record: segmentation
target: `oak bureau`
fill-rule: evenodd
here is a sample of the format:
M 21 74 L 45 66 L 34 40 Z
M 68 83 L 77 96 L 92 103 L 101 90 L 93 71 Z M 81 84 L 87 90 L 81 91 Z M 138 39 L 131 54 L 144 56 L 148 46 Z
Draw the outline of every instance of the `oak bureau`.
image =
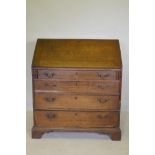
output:
M 32 65 L 33 93 L 33 109 L 34 125 L 32 129 L 32 138 L 40 138 L 45 132 L 62 131 L 93 132 L 108 134 L 112 140 L 121 140 L 120 119 L 121 89 L 122 69 L 122 65 L 120 48 L 118 40 L 85 39 L 38 39 L 36 45 Z

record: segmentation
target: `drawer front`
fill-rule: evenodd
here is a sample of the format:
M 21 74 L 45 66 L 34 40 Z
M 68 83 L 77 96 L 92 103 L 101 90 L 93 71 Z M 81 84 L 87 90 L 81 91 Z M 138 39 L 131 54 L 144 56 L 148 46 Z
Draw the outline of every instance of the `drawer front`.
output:
M 46 127 L 57 128 L 83 128 L 108 127 L 118 127 L 119 125 L 119 112 L 75 112 L 57 111 L 35 111 L 34 113 L 36 126 Z
M 41 69 L 39 70 L 38 71 L 38 78 L 45 79 L 57 79 L 74 80 L 115 80 L 119 77 L 117 77 L 117 72 L 119 71 L 106 70 L 98 71 L 78 70 L 57 70 L 47 69 L 49 70 L 45 69 L 46 70 Z
M 111 94 L 119 94 L 119 83 L 118 81 L 108 82 L 102 82 L 82 81 L 62 81 L 44 80 L 35 80 L 34 82 L 35 90 L 45 91 L 56 92 L 61 92 L 84 93 L 94 93 Z
M 53 93 L 45 92 L 36 92 L 34 96 L 35 98 L 35 108 L 38 109 L 76 109 L 84 109 L 89 110 L 87 109 L 105 110 L 115 110 L 119 109 L 119 96 L 106 96 L 88 95 L 57 95 Z

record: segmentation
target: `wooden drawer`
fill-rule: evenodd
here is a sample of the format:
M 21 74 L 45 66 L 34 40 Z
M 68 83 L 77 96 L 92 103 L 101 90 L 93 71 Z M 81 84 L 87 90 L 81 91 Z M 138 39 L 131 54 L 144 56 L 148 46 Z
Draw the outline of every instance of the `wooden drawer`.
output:
M 86 128 L 109 127 L 118 127 L 119 125 L 119 112 L 76 112 L 72 111 L 68 112 L 64 111 L 35 111 L 34 113 L 36 126 L 44 127 L 59 128 Z
M 87 109 L 93 110 L 91 109 L 102 110 L 118 110 L 119 108 L 120 103 L 119 102 L 119 96 L 107 96 L 89 95 L 70 95 L 56 94 L 48 92 L 36 92 L 34 98 L 35 96 L 35 108 L 38 109 L 59 109 L 82 109 L 89 110 Z
M 34 80 L 34 83 L 35 91 L 37 90 L 42 91 L 59 92 L 77 93 L 96 93 L 109 94 L 119 94 L 119 82 L 117 81 L 109 82 L 105 81 L 101 82 L 83 81 L 62 81 L 44 80 Z
M 94 71 L 84 70 L 63 70 L 47 69 L 42 69 L 38 70 L 38 78 L 45 79 L 57 79 L 74 80 L 114 80 L 118 79 L 117 74 L 120 71 L 104 70 L 97 70 L 99 71 L 95 70 Z

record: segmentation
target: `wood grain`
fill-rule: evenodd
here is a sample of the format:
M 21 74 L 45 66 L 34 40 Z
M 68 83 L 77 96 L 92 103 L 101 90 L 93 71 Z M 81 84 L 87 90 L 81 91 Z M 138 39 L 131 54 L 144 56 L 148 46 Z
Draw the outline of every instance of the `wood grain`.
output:
M 78 81 L 83 80 L 119 80 L 117 76 L 117 72 L 119 71 L 105 70 L 98 70 L 100 71 L 94 70 L 95 71 L 81 70 L 83 69 L 79 70 L 75 69 L 76 70 L 72 70 L 66 69 L 68 70 L 60 69 L 39 69 L 38 72 L 38 78 L 45 79 L 49 79 L 66 80 L 73 80 L 77 81 L 78 79 Z
M 75 109 L 84 110 L 119 110 L 120 106 L 119 96 L 114 96 L 92 95 L 86 95 L 68 94 L 70 95 L 64 94 L 59 94 L 47 92 L 36 92 L 35 95 L 35 99 L 36 103 L 35 105 L 35 109 L 43 109 L 47 110 L 58 109 L 70 110 L 68 109 L 77 110 Z
M 121 68 L 122 66 L 119 42 L 118 40 L 105 40 L 97 39 L 99 40 L 87 39 L 38 39 L 37 42 L 33 59 L 32 67 L 67 67 L 65 68 L 71 67 L 77 67 L 86 68 L 84 67 L 93 68 L 95 67 L 100 68 Z
M 52 128 L 46 127 L 38 127 L 34 126 L 32 129 L 32 138 L 38 139 L 41 138 L 44 133 L 55 132 L 53 131 L 60 132 L 64 131 L 67 132 L 95 132 L 101 134 L 108 134 L 110 136 L 111 140 L 117 141 L 121 140 L 121 132 L 120 128 L 105 128 L 107 127 L 100 128 L 94 127 L 96 128 L 72 128 L 74 127 L 70 128 L 58 128 L 50 127 Z
M 44 110 L 37 111 L 37 109 L 34 113 L 35 117 L 35 121 L 37 125 L 37 126 L 46 127 L 51 127 L 55 128 L 60 127 L 68 127 L 81 128 L 100 127 L 118 127 L 119 125 L 119 112 L 84 112 L 64 111 L 42 111 Z
M 59 92 L 60 93 L 66 92 L 71 93 L 69 92 L 80 93 L 98 93 L 114 95 L 119 95 L 119 82 L 117 81 L 110 82 L 104 81 L 105 82 L 87 81 L 62 81 L 40 80 L 36 80 L 34 81 L 35 91 Z
M 121 54 L 118 40 L 94 39 L 38 39 L 35 49 L 32 65 L 33 97 L 34 125 L 32 129 L 32 138 L 41 138 L 42 135 L 47 132 L 58 131 L 70 131 L 95 132 L 109 134 L 112 140 L 121 140 L 121 131 L 119 127 L 120 123 L 120 116 L 122 77 L 122 65 Z

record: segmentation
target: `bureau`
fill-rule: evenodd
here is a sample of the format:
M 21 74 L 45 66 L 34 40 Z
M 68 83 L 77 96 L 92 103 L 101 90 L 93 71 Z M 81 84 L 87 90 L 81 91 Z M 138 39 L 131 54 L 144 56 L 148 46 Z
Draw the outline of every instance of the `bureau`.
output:
M 110 135 L 112 140 L 121 140 L 120 119 L 121 95 L 122 67 L 121 54 L 118 40 L 85 39 L 38 39 L 36 45 L 33 58 L 32 67 L 33 97 L 33 115 L 34 125 L 32 129 L 32 138 L 40 138 L 44 133 L 56 131 L 65 131 L 88 132 L 96 132 Z

